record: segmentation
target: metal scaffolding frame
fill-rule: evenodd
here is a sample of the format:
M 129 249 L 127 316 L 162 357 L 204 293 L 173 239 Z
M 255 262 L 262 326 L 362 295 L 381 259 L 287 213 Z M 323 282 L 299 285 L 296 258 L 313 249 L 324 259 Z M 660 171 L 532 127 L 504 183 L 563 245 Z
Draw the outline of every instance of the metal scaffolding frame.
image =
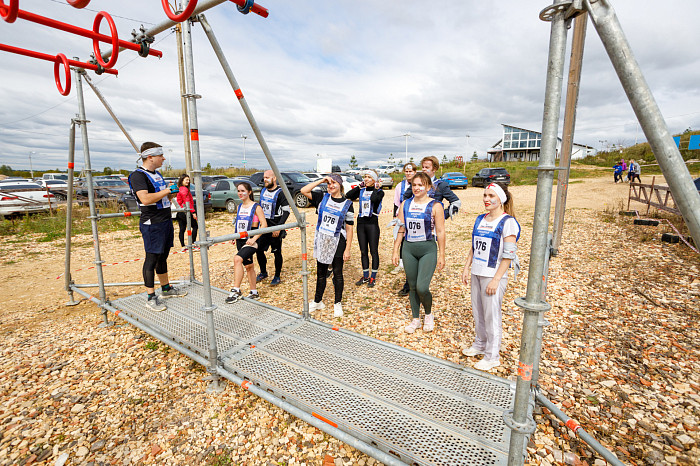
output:
M 546 301 L 546 281 L 550 257 L 556 254 L 563 228 L 571 144 L 573 136 L 585 27 L 589 15 L 613 64 L 696 244 L 700 244 L 700 198 L 685 165 L 636 62 L 609 0 L 554 0 L 553 4 L 541 11 L 540 19 L 551 22 L 548 66 L 542 130 L 542 148 L 540 157 L 528 281 L 526 296 L 515 300 L 524 313 L 517 379 L 514 388 L 513 408 L 504 412 L 503 421 L 510 431 L 508 453 L 508 465 L 525 464 L 527 437 L 536 429 L 532 414 L 535 402 L 545 406 L 610 463 L 623 464 L 538 392 L 537 384 L 539 359 L 545 322 L 543 315 L 551 307 Z M 135 149 L 135 144 L 98 90 L 86 76 L 83 68 L 74 68 L 79 114 L 71 121 L 69 137 L 69 178 L 66 241 L 65 287 L 70 297 L 69 304 L 76 304 L 72 294 L 76 292 L 95 302 L 102 310 L 104 325 L 109 325 L 107 312 L 111 311 L 137 327 L 145 330 L 194 360 L 206 366 L 211 375 L 208 391 L 219 392 L 224 389 L 222 378 L 228 379 L 337 438 L 387 464 L 406 464 L 397 452 L 382 450 L 373 440 L 346 431 L 324 418 L 300 409 L 298 405 L 249 380 L 247 376 L 237 373 L 230 364 L 233 349 L 220 352 L 218 341 L 222 337 L 215 321 L 219 314 L 212 292 L 218 296 L 224 291 L 212 289 L 209 272 L 209 248 L 217 243 L 240 238 L 242 234 L 207 237 L 202 190 L 202 176 L 198 132 L 195 80 L 191 34 L 191 24 L 200 23 L 275 175 L 281 180 L 281 175 L 210 25 L 202 13 L 227 0 L 204 0 L 196 6 L 190 18 L 181 23 L 166 21 L 135 35 L 137 41 L 151 40 L 155 35 L 175 26 L 182 29 L 178 35 L 181 69 L 180 73 L 183 104 L 183 127 L 189 135 L 185 151 L 191 153 L 200 238 L 194 245 L 188 240 L 190 256 L 190 280 L 186 284 L 200 286 L 203 302 L 198 323 L 206 335 L 206 349 L 195 350 L 163 330 L 150 326 L 122 309 L 130 305 L 125 301 L 115 305 L 106 298 L 105 286 L 141 285 L 142 283 L 104 283 L 98 228 L 98 219 L 110 216 L 98 214 L 94 196 L 82 82 L 85 78 Z M 96 284 L 75 284 L 70 273 L 72 192 L 76 124 L 80 125 L 95 253 Z M 304 305 L 301 322 L 309 322 L 306 222 L 283 182 L 281 188 L 294 213 L 297 222 L 251 231 L 250 236 L 299 226 L 301 233 L 303 298 Z M 567 35 L 567 30 L 575 17 L 576 23 L 566 108 L 563 152 L 559 168 L 555 166 L 555 161 Z M 554 171 L 559 170 L 559 186 L 553 235 L 548 234 Z M 195 282 L 192 247 L 199 246 L 202 269 L 202 282 Z M 82 290 L 87 287 L 98 287 L 98 299 Z M 252 350 L 255 346 L 248 342 L 248 347 L 238 351 Z M 497 379 L 484 373 L 483 379 Z M 101 54 L 107 59 L 114 51 Z

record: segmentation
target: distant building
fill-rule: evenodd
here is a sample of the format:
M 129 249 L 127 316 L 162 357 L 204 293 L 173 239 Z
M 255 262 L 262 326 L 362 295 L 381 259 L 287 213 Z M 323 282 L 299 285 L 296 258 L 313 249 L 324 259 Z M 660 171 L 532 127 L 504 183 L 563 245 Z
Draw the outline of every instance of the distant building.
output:
M 541 147 L 541 133 L 508 125 L 502 124 L 503 128 L 503 137 L 487 151 L 487 157 L 489 161 L 497 162 L 502 161 L 538 161 Z M 572 159 L 580 159 L 589 155 L 593 155 L 597 152 L 593 147 L 574 143 L 572 149 Z M 557 142 L 557 153 L 556 158 L 559 158 L 559 153 L 561 149 L 562 140 L 558 137 Z

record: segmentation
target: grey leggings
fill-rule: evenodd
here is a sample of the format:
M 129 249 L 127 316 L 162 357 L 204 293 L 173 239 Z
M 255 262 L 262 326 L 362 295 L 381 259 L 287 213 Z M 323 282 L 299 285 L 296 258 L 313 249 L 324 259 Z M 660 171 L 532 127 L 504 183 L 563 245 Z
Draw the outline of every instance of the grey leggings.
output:
M 422 303 L 426 315 L 430 314 L 432 310 L 432 295 L 429 289 L 429 286 L 437 264 L 437 245 L 435 241 L 408 242 L 404 240 L 403 249 L 403 259 L 404 267 L 409 286 L 409 296 L 413 318 L 420 318 L 420 306 Z

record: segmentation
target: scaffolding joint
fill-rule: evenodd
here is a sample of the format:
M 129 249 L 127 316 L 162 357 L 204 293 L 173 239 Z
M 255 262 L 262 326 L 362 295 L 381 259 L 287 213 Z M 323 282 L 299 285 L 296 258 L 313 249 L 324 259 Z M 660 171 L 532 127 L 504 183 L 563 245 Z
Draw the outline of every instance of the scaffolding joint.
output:
M 187 99 L 192 98 L 196 99 L 200 99 L 203 97 L 199 94 L 188 93 L 186 94 L 182 94 L 182 97 Z
M 508 428 L 515 432 L 520 434 L 529 435 L 533 434 L 536 430 L 536 424 L 534 420 L 531 416 L 527 416 L 526 423 L 520 423 L 514 420 L 513 415 L 513 410 L 511 409 L 504 412 L 503 418 L 504 422 Z
M 563 0 L 561 2 L 547 6 L 540 12 L 539 17 L 541 21 L 550 22 L 554 20 L 556 15 L 564 11 L 564 19 L 568 21 L 581 14 L 587 11 L 583 4 L 583 0 Z
M 551 305 L 545 301 L 528 302 L 525 298 L 520 297 L 515 299 L 515 304 L 522 309 L 527 311 L 538 312 L 546 312 L 551 309 Z

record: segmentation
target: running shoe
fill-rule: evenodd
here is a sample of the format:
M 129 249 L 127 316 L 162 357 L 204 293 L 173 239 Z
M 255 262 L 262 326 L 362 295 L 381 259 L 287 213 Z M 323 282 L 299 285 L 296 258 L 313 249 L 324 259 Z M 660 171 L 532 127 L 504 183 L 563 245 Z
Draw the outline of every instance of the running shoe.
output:
M 312 312 L 325 309 L 325 305 L 322 301 L 317 303 L 313 301 L 312 301 L 310 302 L 309 303 L 309 312 Z
M 375 286 L 376 282 L 376 278 L 370 278 L 367 284 L 368 287 L 371 288 Z
M 416 329 L 417 329 L 421 326 L 420 319 L 416 318 L 411 321 L 404 329 L 406 333 L 414 333 Z
M 268 277 L 268 274 L 265 272 L 261 272 L 257 275 L 256 280 L 256 282 L 260 282 Z
M 406 283 L 398 293 L 398 296 L 403 296 L 401 297 L 407 296 L 409 295 L 409 291 L 410 291 L 409 287 Z
M 342 303 L 339 302 L 334 304 L 334 317 L 337 318 L 343 317 L 344 313 L 343 315 Z
M 160 298 L 156 296 L 146 301 L 146 308 L 150 310 L 158 312 L 164 311 L 168 308 L 167 307 L 162 301 Z
M 258 292 L 256 291 L 257 292 L 250 291 L 247 297 L 247 298 L 256 300 L 260 299 L 260 296 Z
M 230 304 L 237 302 L 242 296 L 240 290 L 235 289 L 231 289 L 229 296 L 225 299 L 225 303 Z
M 404 269 L 403 265 L 400 262 L 399 266 L 395 267 L 391 272 L 393 274 L 397 274 L 403 271 Z
M 430 314 L 425 315 L 423 327 L 423 331 L 425 332 L 429 332 L 433 330 L 434 328 L 434 316 L 432 313 Z
M 484 350 L 479 350 L 472 346 L 471 347 L 462 349 L 462 354 L 468 357 L 473 357 L 475 356 L 484 354 Z
M 183 297 L 187 295 L 187 291 L 182 290 L 182 289 L 177 287 L 171 286 L 169 290 L 163 290 L 161 287 L 161 293 L 160 297 L 163 298 L 179 297 Z
M 368 284 L 370 280 L 369 278 L 361 277 L 356 283 L 355 282 L 356 286 L 360 286 L 366 284 Z
M 280 284 L 281 282 L 281 278 L 278 276 L 274 276 L 270 283 L 271 286 L 276 286 Z
M 479 361 L 474 365 L 475 369 L 483 371 L 488 371 L 496 367 L 500 366 L 500 359 L 492 360 L 483 359 Z

